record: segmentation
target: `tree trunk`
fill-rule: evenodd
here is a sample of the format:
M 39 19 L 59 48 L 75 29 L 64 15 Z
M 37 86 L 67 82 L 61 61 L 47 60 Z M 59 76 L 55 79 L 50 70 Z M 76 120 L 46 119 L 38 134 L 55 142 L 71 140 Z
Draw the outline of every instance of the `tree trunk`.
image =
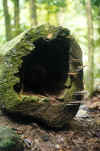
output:
M 11 22 L 9 13 L 8 8 L 8 1 L 7 0 L 3 0 L 3 9 L 4 13 L 5 27 L 5 31 L 6 39 L 7 41 L 11 40 L 12 36 L 11 31 Z
M 88 33 L 88 82 L 87 86 L 88 84 L 89 95 L 90 97 L 94 89 L 94 47 L 93 32 L 93 24 L 92 13 L 91 4 L 91 0 L 88 0 L 86 5 L 87 15 L 87 19 Z
M 50 21 L 50 12 L 49 11 L 50 9 L 48 4 L 45 8 L 47 12 L 46 13 L 46 23 L 48 23 L 49 25 Z
M 56 25 L 59 26 L 59 13 L 57 11 L 55 14 Z
M 20 13 L 19 4 L 19 0 L 15 0 L 14 3 L 14 17 L 15 31 L 15 36 L 19 34 L 20 32 Z
M 36 8 L 37 10 L 36 5 L 36 0 L 31 0 L 29 1 L 30 15 L 30 22 L 31 26 L 36 26 L 38 24 L 37 21 L 37 13 Z

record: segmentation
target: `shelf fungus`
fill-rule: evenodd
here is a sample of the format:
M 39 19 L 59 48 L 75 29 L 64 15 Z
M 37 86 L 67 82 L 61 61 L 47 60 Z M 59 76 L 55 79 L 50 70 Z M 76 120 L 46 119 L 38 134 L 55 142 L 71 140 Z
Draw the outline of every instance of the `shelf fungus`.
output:
M 82 95 L 72 95 L 76 92 L 83 90 L 83 70 L 78 70 L 81 65 L 82 67 L 82 54 L 81 50 L 79 46 L 75 40 L 71 35 L 69 30 L 63 27 L 57 27 L 49 25 L 41 25 L 41 26 L 34 28 L 29 29 L 4 45 L 1 49 L 2 52 L 4 52 L 1 66 L 2 70 L 0 73 L 0 105 L 2 110 L 14 115 L 19 116 L 17 115 L 29 116 L 38 121 L 42 122 L 50 127 L 57 128 L 61 128 L 67 124 L 75 115 L 79 107 L 81 99 L 82 99 Z

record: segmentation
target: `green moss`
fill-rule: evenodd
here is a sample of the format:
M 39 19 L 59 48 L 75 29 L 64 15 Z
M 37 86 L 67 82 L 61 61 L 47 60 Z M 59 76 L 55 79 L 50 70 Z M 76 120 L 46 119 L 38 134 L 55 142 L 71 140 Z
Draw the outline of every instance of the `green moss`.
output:
M 34 95 L 31 96 L 27 95 L 21 95 L 20 97 L 20 101 L 25 101 L 23 102 L 27 101 L 30 102 L 28 101 L 40 103 L 41 102 L 48 102 L 49 100 L 49 98 L 47 97 L 41 97 Z
M 19 145 L 20 139 L 18 135 L 11 129 L 7 127 L 0 127 L 0 151 L 10 151 L 14 149 L 15 150 L 16 150 L 18 146 L 16 145 Z M 20 148 L 21 150 L 21 146 L 20 144 Z
M 18 73 L 20 66 L 21 68 L 22 62 L 22 57 L 25 56 L 26 56 L 34 50 L 35 52 L 35 47 L 33 43 L 38 39 L 42 37 L 43 39 L 48 38 L 48 36 L 50 34 L 51 34 L 51 38 L 50 36 L 49 38 L 53 39 L 57 36 L 64 37 L 69 37 L 70 40 L 71 40 L 70 34 L 69 30 L 65 28 L 61 27 L 56 27 L 48 25 L 42 25 L 36 28 L 32 28 L 27 31 L 26 31 L 15 38 L 6 44 L 1 48 L 1 51 L 4 51 L 4 57 L 0 67 L 2 67 L 2 71 L 0 71 L 0 105 L 5 105 L 7 109 L 12 108 L 19 104 L 23 101 L 28 100 L 41 102 L 42 101 L 46 101 L 50 100 L 46 97 L 42 98 L 38 96 L 24 96 L 24 95 L 20 97 L 20 96 L 14 89 L 14 85 L 20 81 L 20 79 L 14 75 L 17 73 Z M 66 95 L 68 99 L 71 98 L 72 98 L 72 93 L 74 88 L 70 89 L 72 90 L 67 90 L 67 95 Z M 64 96 L 65 98 L 65 93 Z M 76 88 L 77 90 L 77 87 Z

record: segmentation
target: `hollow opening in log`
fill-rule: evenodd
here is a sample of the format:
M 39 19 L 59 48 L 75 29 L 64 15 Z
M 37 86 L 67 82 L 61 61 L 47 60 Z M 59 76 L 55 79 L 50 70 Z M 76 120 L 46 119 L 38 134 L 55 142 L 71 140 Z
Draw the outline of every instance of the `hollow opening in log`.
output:
M 69 39 L 67 39 L 63 37 L 57 37 L 59 38 L 52 39 L 48 39 L 40 38 L 38 39 L 34 42 L 35 48 L 29 55 L 23 57 L 22 59 L 23 61 L 22 66 L 19 70 L 19 73 L 15 75 L 20 77 L 20 83 L 16 84 L 14 87 L 15 90 L 18 94 L 22 88 L 24 92 L 41 93 L 47 92 L 48 93 L 55 93 L 55 94 L 64 89 L 64 85 L 67 78 L 67 74 L 69 70 L 69 48 L 70 46 Z

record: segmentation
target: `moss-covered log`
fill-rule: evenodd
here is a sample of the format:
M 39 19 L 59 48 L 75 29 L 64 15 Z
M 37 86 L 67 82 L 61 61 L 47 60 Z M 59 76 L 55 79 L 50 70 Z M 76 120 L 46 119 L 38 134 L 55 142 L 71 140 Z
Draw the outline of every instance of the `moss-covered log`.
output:
M 70 34 L 70 32 L 68 29 L 61 27 L 56 27 L 48 25 L 43 25 L 36 28 L 32 28 L 18 36 L 14 39 L 6 44 L 1 51 L 4 51 L 4 57 L 1 66 L 2 69 L 0 73 L 0 103 L 2 108 L 9 112 L 20 113 L 25 115 L 27 114 L 40 119 L 46 121 L 47 125 L 57 127 L 61 127 L 65 125 L 67 119 L 72 119 L 79 107 L 79 103 L 74 103 L 75 108 L 72 107 L 73 102 L 81 99 L 80 93 L 75 93 L 83 90 L 83 79 L 82 58 L 82 54 L 80 48 L 74 39 Z M 65 121 L 61 123 L 62 119 L 67 116 Z M 70 111 L 66 108 L 66 104 L 71 109 Z M 44 110 L 48 109 L 48 112 Z M 38 114 L 35 114 L 37 110 Z M 50 115 L 52 111 L 53 115 Z M 56 116 L 58 112 L 59 116 Z M 68 110 L 68 112 L 64 110 Z

